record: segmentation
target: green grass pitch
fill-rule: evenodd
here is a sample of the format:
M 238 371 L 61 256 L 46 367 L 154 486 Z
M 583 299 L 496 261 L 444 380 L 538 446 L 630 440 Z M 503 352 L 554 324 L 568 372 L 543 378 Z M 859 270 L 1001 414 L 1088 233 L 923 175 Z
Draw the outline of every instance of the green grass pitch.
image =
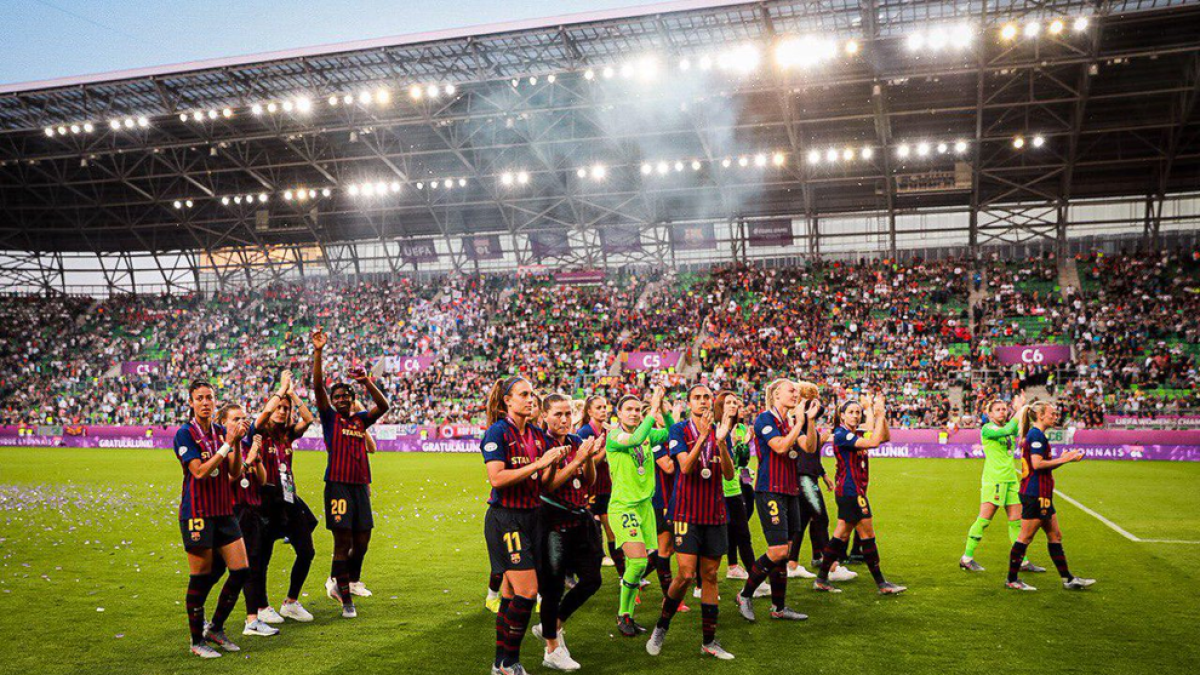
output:
M 493 617 L 482 606 L 488 569 L 481 529 L 487 490 L 478 456 L 378 455 L 373 458 L 376 529 L 363 578 L 376 595 L 360 601 L 357 621 L 342 620 L 322 593 L 332 541 L 323 526 L 316 531 L 317 556 L 304 601 L 317 617 L 311 625 L 287 623 L 277 638 L 244 637 L 232 630 L 244 651 L 207 663 L 189 655 L 183 600 L 188 573 L 175 518 L 181 471 L 169 450 L 0 449 L 0 673 L 320 673 L 487 673 L 493 649 Z M 568 626 L 572 652 L 587 673 L 988 673 L 1193 673 L 1200 660 L 1198 641 L 1200 545 L 1133 542 L 1064 500 L 1057 501 L 1072 569 L 1100 580 L 1089 592 L 1063 592 L 1053 574 L 1028 576 L 1041 590 L 1032 594 L 1009 592 L 1001 586 L 1009 543 L 1002 521 L 991 526 L 976 556 L 988 571 L 968 576 L 955 566 L 977 507 L 980 460 L 890 460 L 872 462 L 872 500 L 885 572 L 911 590 L 898 598 L 880 598 L 865 571 L 838 596 L 817 594 L 793 579 L 788 603 L 812 617 L 805 623 L 782 625 L 766 620 L 766 600 L 758 600 L 760 623 L 748 626 L 731 606 L 736 582 L 723 581 L 719 638 L 738 660 L 724 664 L 700 658 L 698 610 L 677 617 L 661 657 L 647 656 L 643 642 L 613 635 L 617 587 L 614 570 L 605 568 L 605 586 Z M 1059 489 L 1142 539 L 1200 540 L 1200 464 L 1085 462 L 1059 472 Z M 324 455 L 304 452 L 297 463 L 300 492 L 319 513 Z M 278 604 L 292 557 L 288 547 L 279 546 L 271 573 L 270 600 Z M 647 590 L 637 615 L 648 624 L 656 617 L 660 598 L 656 584 Z M 538 642 L 531 635 L 525 642 L 524 661 L 533 673 L 542 672 Z M 1032 559 L 1051 568 L 1041 535 L 1031 548 Z M 241 602 L 229 625 L 240 627 Z M 757 551 L 763 543 L 755 521 Z

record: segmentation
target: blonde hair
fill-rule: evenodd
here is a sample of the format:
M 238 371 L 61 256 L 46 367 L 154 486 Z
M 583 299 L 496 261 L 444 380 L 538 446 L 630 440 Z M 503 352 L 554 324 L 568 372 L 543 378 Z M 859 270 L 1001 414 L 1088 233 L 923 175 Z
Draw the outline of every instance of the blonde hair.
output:
M 1027 405 L 1020 417 L 1018 428 L 1019 438 L 1024 438 L 1033 424 L 1043 411 L 1052 405 L 1049 401 L 1038 400 Z
M 768 408 L 773 408 L 775 404 L 774 395 L 778 388 L 784 384 L 792 382 L 786 378 L 777 378 L 768 384 L 764 392 L 765 402 Z

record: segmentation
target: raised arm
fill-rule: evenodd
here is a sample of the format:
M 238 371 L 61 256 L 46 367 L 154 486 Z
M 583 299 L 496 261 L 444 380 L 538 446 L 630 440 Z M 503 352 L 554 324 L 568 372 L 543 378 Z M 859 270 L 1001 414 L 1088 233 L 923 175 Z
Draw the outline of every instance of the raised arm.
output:
M 360 369 L 354 372 L 354 379 L 361 384 L 365 386 L 372 399 L 374 406 L 367 414 L 372 424 L 387 413 L 390 407 L 387 399 L 383 393 L 374 382 L 373 378 L 368 375 L 364 370 Z
M 275 411 L 284 398 L 288 395 L 292 382 L 292 377 L 291 372 L 284 370 L 278 390 L 268 400 L 256 419 L 254 424 L 256 429 L 266 429 L 270 419 L 271 414 Z
M 314 420 L 314 416 L 302 399 L 295 394 L 294 387 L 288 393 L 291 399 L 293 405 L 293 409 L 296 410 L 299 418 L 293 427 L 292 431 L 292 435 L 297 438 L 302 437 L 310 427 Z
M 327 337 L 320 326 L 314 329 L 311 338 L 314 349 L 313 356 L 312 385 L 318 410 L 328 410 L 331 406 L 328 393 L 325 386 L 322 352 L 327 342 Z

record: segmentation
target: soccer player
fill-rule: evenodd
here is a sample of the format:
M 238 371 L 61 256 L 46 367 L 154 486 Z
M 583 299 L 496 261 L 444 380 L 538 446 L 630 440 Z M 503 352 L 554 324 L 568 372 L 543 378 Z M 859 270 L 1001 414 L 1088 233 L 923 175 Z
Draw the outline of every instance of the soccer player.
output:
M 814 421 L 820 406 L 814 401 L 801 402 L 799 389 L 794 382 L 780 377 L 768 385 L 764 397 L 769 408 L 756 418 L 754 426 L 759 468 L 756 485 L 756 507 L 768 547 L 767 552 L 753 563 L 742 591 L 736 597 L 737 608 L 742 617 L 751 622 L 757 620 L 751 603 L 754 593 L 769 576 L 772 602 L 771 618 L 781 620 L 806 620 L 807 616 L 786 607 L 787 561 L 791 532 L 799 527 L 800 517 L 796 464 L 801 454 L 817 452 L 817 433 Z
M 334 545 L 330 576 L 336 581 L 336 587 L 328 589 L 330 597 L 341 603 L 343 618 L 355 618 L 357 613 L 349 587 L 351 575 L 359 576 L 370 540 L 373 523 L 369 488 L 371 476 L 367 450 L 367 429 L 389 410 L 388 400 L 362 368 L 351 370 L 352 379 L 365 387 L 374 402 L 371 410 L 352 414 L 351 409 L 355 396 L 350 384 L 338 383 L 327 391 L 323 370 L 323 350 L 329 340 L 319 325 L 314 330 L 311 337 L 314 348 L 312 386 L 315 395 L 327 452 L 326 484 L 324 494 L 326 527 L 333 533 Z
M 739 565 L 739 559 L 749 567 L 756 558 L 754 551 L 749 521 L 753 500 L 752 481 L 749 465 L 752 438 L 750 428 L 740 420 L 745 408 L 738 399 L 739 417 L 727 441 L 731 458 L 734 462 L 735 478 L 723 481 L 723 490 L 728 518 L 727 524 L 729 541 L 728 552 L 727 579 L 744 581 L 748 576 L 747 571 Z M 725 400 L 722 396 L 732 395 L 731 392 L 721 392 L 717 397 L 715 404 L 717 410 L 723 410 Z M 746 490 L 748 485 L 750 497 L 747 501 Z
M 207 381 L 194 381 L 189 388 L 189 401 L 193 417 L 176 432 L 174 448 L 183 470 L 182 492 L 179 510 L 180 530 L 187 555 L 190 575 L 186 597 L 186 607 L 191 637 L 191 652 L 203 658 L 216 658 L 222 655 L 205 643 L 212 642 L 227 651 L 239 651 L 239 647 L 225 636 L 224 623 L 234 606 L 245 582 L 248 565 L 246 550 L 238 523 L 233 514 L 233 497 L 230 477 L 241 473 L 241 452 L 236 451 L 248 429 L 244 424 L 223 428 L 213 420 L 215 401 L 214 388 Z M 230 573 L 220 593 L 212 621 L 206 625 L 204 619 L 204 606 L 211 588 L 221 576 L 214 564 L 214 548 Z
M 606 438 L 610 406 L 607 399 L 600 395 L 592 395 L 585 400 L 584 409 L 585 424 L 576 432 L 583 441 L 593 436 L 600 438 L 601 447 L 593 459 L 598 474 L 592 490 L 592 511 L 601 523 L 607 545 L 608 555 L 602 560 L 602 565 L 615 567 L 619 577 L 623 577 L 625 569 L 624 553 L 616 546 L 615 535 L 610 523 L 608 514 L 612 488 L 610 469 L 607 455 Z
M 259 609 L 267 604 L 263 601 L 265 574 L 261 557 L 264 523 L 261 507 L 262 503 L 260 489 L 265 480 L 265 470 L 260 461 L 262 438 L 251 426 L 239 445 L 239 451 L 243 454 L 240 474 L 231 474 L 234 501 L 233 512 L 242 533 L 248 561 L 248 570 L 243 587 L 243 593 L 246 609 L 246 620 L 242 635 L 257 636 L 274 636 L 280 631 L 259 619 Z M 218 415 L 219 424 L 227 428 L 232 426 L 241 427 L 247 424 L 247 415 L 243 408 L 236 404 L 229 404 L 222 407 Z
M 981 439 L 985 457 L 981 491 L 981 504 L 978 516 L 969 530 L 964 552 L 959 562 L 959 568 L 969 572 L 982 572 L 985 568 L 974 560 L 974 553 L 992 519 L 1001 507 L 1007 512 L 1010 545 L 1016 542 L 1020 531 L 1021 510 L 1019 492 L 1019 480 L 1013 454 L 1014 440 L 1017 436 L 1020 416 L 1024 406 L 1024 396 L 1019 394 L 1013 399 L 1012 410 L 1004 400 L 994 399 L 985 407 L 989 421 L 981 427 Z M 1035 565 L 1026 558 L 1021 564 L 1021 571 L 1032 572 L 1045 572 L 1044 568 Z
M 677 472 L 677 463 L 669 454 L 669 440 L 654 447 L 654 455 L 656 482 L 652 503 L 655 513 L 657 540 L 657 550 L 649 553 L 646 575 L 653 569 L 658 574 L 661 590 L 665 599 L 673 581 L 671 558 L 674 553 L 672 525 L 670 519 L 668 508 Z M 673 417 L 679 419 L 683 405 L 677 401 L 673 406 Z M 656 417 L 656 423 L 663 428 L 667 428 L 660 412 Z M 677 610 L 684 612 L 691 611 L 682 603 Z
M 660 618 L 646 646 L 647 652 L 655 656 L 660 653 L 672 620 L 685 594 L 696 581 L 698 572 L 701 579 L 701 594 L 702 653 L 723 660 L 731 660 L 735 657 L 722 647 L 715 636 L 719 611 L 717 571 L 729 545 L 723 481 L 735 479 L 736 473 L 726 442 L 738 413 L 740 402 L 728 392 L 723 392 L 721 409 L 716 410 L 720 426 L 714 430 L 713 394 L 706 385 L 699 384 L 690 388 L 687 397 L 691 419 L 671 425 L 668 445 L 678 470 L 669 506 L 670 517 L 673 527 L 679 572 L 664 598 Z
M 492 573 L 502 573 L 501 602 L 496 618 L 495 658 L 492 669 L 493 675 L 524 675 L 525 671 L 520 662 L 520 649 L 536 602 L 542 541 L 541 494 L 543 483 L 553 481 L 555 466 L 567 449 L 561 447 L 549 448 L 546 434 L 530 424 L 535 400 L 531 383 L 518 375 L 496 381 L 490 389 L 486 404 L 488 427 L 480 443 L 491 491 L 484 523 L 485 535 Z
M 572 432 L 570 398 L 556 392 L 542 399 L 543 419 L 550 446 L 568 448 L 554 468 L 553 478 L 543 486 L 542 494 L 545 535 L 538 585 L 542 594 L 541 623 L 533 629 L 534 635 L 546 642 L 543 666 L 557 670 L 570 671 L 579 670 L 580 664 L 573 659 L 566 645 L 563 629 L 566 622 L 601 586 L 600 562 L 602 555 L 597 525 L 588 507 L 591 487 L 595 479 L 594 451 L 599 447 L 599 438 L 593 437 L 583 442 Z M 575 574 L 579 581 L 564 595 L 565 581 L 569 574 Z
M 618 425 L 606 434 L 606 445 L 612 479 L 612 496 L 609 506 L 610 517 L 616 524 L 615 533 L 617 545 L 624 551 L 626 563 L 621 582 L 617 627 L 624 637 L 634 637 L 645 632 L 645 628 L 633 621 L 633 612 L 640 584 L 648 565 L 648 552 L 656 550 L 657 538 L 653 526 L 655 520 L 652 502 L 656 481 L 652 448 L 664 443 L 669 434 L 668 428 L 654 429 L 655 415 L 661 411 L 666 389 L 656 384 L 647 413 L 643 412 L 644 403 L 637 396 L 627 395 L 618 400 L 617 411 Z M 675 422 L 669 412 L 663 411 L 664 422 L 669 426 Z
M 800 515 L 799 527 L 791 537 L 788 559 L 788 578 L 815 578 L 816 574 L 809 571 L 799 564 L 799 555 L 806 530 L 809 536 L 812 552 L 811 562 L 814 569 L 819 567 L 822 554 L 829 542 L 829 518 L 821 487 L 822 481 L 828 491 L 833 491 L 834 487 L 823 466 L 819 450 L 830 437 L 830 433 L 824 433 L 817 439 L 818 452 L 801 454 L 797 462 Z M 802 399 L 815 401 L 819 404 L 818 419 L 826 410 L 817 397 L 819 393 L 817 385 L 807 382 L 800 382 L 799 387 Z M 856 578 L 857 574 L 836 561 L 830 575 L 830 581 L 846 581 Z
M 824 551 L 818 577 L 814 581 L 814 590 L 837 593 L 841 591 L 830 583 L 829 576 L 832 565 L 845 554 L 850 534 L 856 531 L 861 542 L 864 560 L 872 574 L 880 594 L 895 595 L 905 591 L 906 587 L 887 581 L 882 572 L 873 526 L 873 516 L 867 496 L 869 480 L 869 459 L 868 450 L 890 440 L 884 400 L 881 394 L 874 398 L 872 414 L 873 426 L 868 437 L 860 436 L 858 429 L 863 417 L 863 406 L 854 399 L 843 404 L 838 413 L 838 424 L 833 433 L 833 443 L 836 459 L 835 486 L 835 498 L 838 508 L 838 518 L 831 541 Z
M 1046 433 L 1058 420 L 1059 414 L 1054 404 L 1046 401 L 1036 401 L 1025 408 L 1019 416 L 1019 433 L 1022 438 L 1022 469 L 1020 489 L 1021 513 L 1021 530 L 1011 549 L 1006 587 L 1013 590 L 1032 591 L 1037 589 L 1019 579 L 1018 574 L 1028 546 L 1039 529 L 1046 531 L 1049 553 L 1063 581 L 1063 588 L 1069 590 L 1082 590 L 1094 584 L 1096 580 L 1074 576 L 1070 571 L 1062 545 L 1062 536 L 1053 501 L 1055 479 L 1052 472 L 1064 464 L 1083 460 L 1083 451 L 1069 451 L 1055 459 Z
M 282 623 L 285 617 L 301 622 L 311 622 L 314 616 L 298 601 L 315 555 L 312 535 L 319 522 L 297 491 L 293 465 L 295 457 L 292 448 L 295 441 L 303 436 L 314 420 L 312 413 L 295 391 L 295 381 L 290 371 L 284 371 L 277 392 L 270 397 L 252 427 L 263 434 L 261 460 L 265 473 L 265 481 L 260 490 L 267 522 L 262 549 L 263 573 L 261 601 L 264 605 L 259 610 L 259 618 L 268 623 Z M 278 611 L 270 606 L 266 589 L 266 578 L 273 555 L 275 540 L 286 537 L 296 556 L 290 572 L 288 591 Z

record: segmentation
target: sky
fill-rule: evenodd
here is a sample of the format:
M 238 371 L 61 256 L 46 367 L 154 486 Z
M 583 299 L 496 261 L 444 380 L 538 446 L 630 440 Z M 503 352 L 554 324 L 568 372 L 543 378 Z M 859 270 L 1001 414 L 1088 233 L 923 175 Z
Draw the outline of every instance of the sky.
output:
M 485 24 L 651 4 L 653 0 L 435 0 L 427 2 L 312 0 L 191 0 L 0 0 L 0 85 L 215 58 Z

